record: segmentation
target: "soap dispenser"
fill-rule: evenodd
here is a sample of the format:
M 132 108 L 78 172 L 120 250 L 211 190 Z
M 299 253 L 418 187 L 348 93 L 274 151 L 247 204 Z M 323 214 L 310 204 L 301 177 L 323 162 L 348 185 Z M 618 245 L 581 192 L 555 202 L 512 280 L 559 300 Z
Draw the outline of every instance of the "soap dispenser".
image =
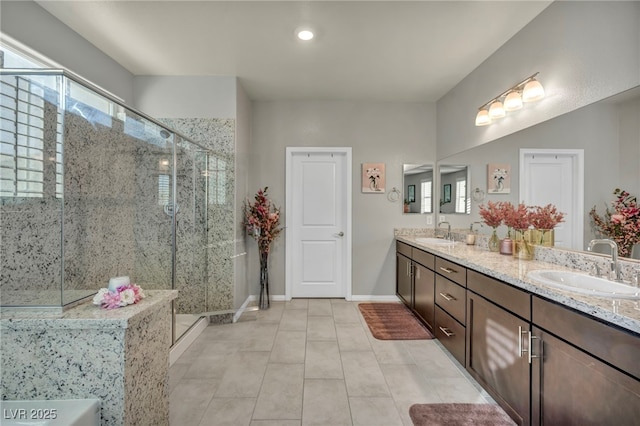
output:
M 483 223 L 479 222 L 472 222 L 470 226 L 470 232 L 466 237 L 466 244 L 469 245 L 475 245 L 476 237 L 476 233 L 473 229 L 474 224 L 479 224 L 481 228 Z

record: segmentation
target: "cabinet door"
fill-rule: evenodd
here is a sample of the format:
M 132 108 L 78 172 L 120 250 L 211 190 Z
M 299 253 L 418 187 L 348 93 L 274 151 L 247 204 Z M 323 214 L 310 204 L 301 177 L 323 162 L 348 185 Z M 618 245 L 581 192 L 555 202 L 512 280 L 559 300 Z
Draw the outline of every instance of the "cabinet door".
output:
M 506 311 L 472 292 L 467 291 L 467 348 L 466 367 L 469 372 L 519 425 L 530 425 L 530 364 L 525 352 L 528 348 L 524 341 L 530 328 L 529 323 Z
M 413 309 L 413 298 L 412 261 L 408 258 L 400 254 L 397 254 L 397 294 L 407 306 Z
M 422 266 L 421 264 L 414 263 L 414 307 L 415 311 L 423 320 L 431 331 L 433 331 L 434 317 L 434 308 L 435 304 L 434 295 L 434 289 L 435 273 L 431 270 Z
M 547 425 L 571 425 L 582 426 L 595 425 L 637 425 L 640 421 L 640 381 L 626 375 L 571 345 L 535 327 L 532 331 L 537 338 L 534 342 L 534 351 L 542 357 L 533 359 L 532 368 L 532 419 L 534 424 Z

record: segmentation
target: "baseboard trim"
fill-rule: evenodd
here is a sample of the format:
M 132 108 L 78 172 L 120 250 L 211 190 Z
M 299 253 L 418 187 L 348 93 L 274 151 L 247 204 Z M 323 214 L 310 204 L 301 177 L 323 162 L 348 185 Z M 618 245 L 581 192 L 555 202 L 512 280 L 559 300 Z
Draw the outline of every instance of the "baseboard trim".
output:
M 391 302 L 396 302 L 401 300 L 395 295 L 353 295 L 344 298 L 348 301 L 368 301 Z M 288 301 L 285 295 L 271 295 L 270 298 L 271 301 Z M 246 301 L 254 301 L 258 300 L 257 295 L 251 295 Z
M 170 366 L 174 364 L 179 358 L 196 339 L 208 326 L 208 321 L 207 317 L 202 317 L 191 327 L 189 329 L 170 349 Z
M 353 295 L 346 300 L 360 302 L 369 301 L 374 302 L 396 302 L 401 300 L 395 295 Z

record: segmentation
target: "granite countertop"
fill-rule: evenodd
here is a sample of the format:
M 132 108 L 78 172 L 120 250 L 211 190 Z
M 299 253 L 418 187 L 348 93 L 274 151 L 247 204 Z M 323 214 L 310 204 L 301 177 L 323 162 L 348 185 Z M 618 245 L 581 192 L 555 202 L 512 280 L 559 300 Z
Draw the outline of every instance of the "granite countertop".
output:
M 111 329 L 123 329 L 128 327 L 130 321 L 137 317 L 158 309 L 178 296 L 178 290 L 144 290 L 146 297 L 136 304 L 112 310 L 107 310 L 92 304 L 91 299 L 61 313 L 56 313 L 27 309 L 19 311 L 2 312 L 0 319 L 0 327 L 14 329 L 44 327 L 63 329 L 86 329 L 90 328 Z
M 640 301 L 626 300 L 613 300 L 609 298 L 584 295 L 558 289 L 535 282 L 526 277 L 530 271 L 545 269 L 550 270 L 571 270 L 584 273 L 584 271 L 575 270 L 551 263 L 535 260 L 521 260 L 509 255 L 502 255 L 477 246 L 472 246 L 459 242 L 452 245 L 441 245 L 420 243 L 415 239 L 422 235 L 397 235 L 396 239 L 405 243 L 489 276 L 505 282 L 546 299 L 557 302 L 575 310 L 586 314 L 604 322 L 640 335 Z M 614 302 L 617 306 L 614 311 Z

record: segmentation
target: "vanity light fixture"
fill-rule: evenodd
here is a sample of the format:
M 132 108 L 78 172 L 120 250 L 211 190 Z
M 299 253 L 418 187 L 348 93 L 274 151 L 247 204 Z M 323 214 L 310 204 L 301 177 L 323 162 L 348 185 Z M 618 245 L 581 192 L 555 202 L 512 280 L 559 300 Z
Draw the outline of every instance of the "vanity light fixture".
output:
M 506 113 L 503 104 L 500 100 L 496 100 L 490 105 L 489 112 L 489 116 L 490 116 L 492 120 L 502 118 L 506 116 Z
M 476 126 L 483 126 L 491 124 L 492 120 L 501 118 L 506 116 L 506 112 L 510 112 L 518 110 L 523 107 L 523 102 L 531 102 L 539 100 L 544 97 L 544 89 L 540 82 L 536 80 L 537 72 L 536 73 L 517 84 L 479 107 L 475 123 Z

